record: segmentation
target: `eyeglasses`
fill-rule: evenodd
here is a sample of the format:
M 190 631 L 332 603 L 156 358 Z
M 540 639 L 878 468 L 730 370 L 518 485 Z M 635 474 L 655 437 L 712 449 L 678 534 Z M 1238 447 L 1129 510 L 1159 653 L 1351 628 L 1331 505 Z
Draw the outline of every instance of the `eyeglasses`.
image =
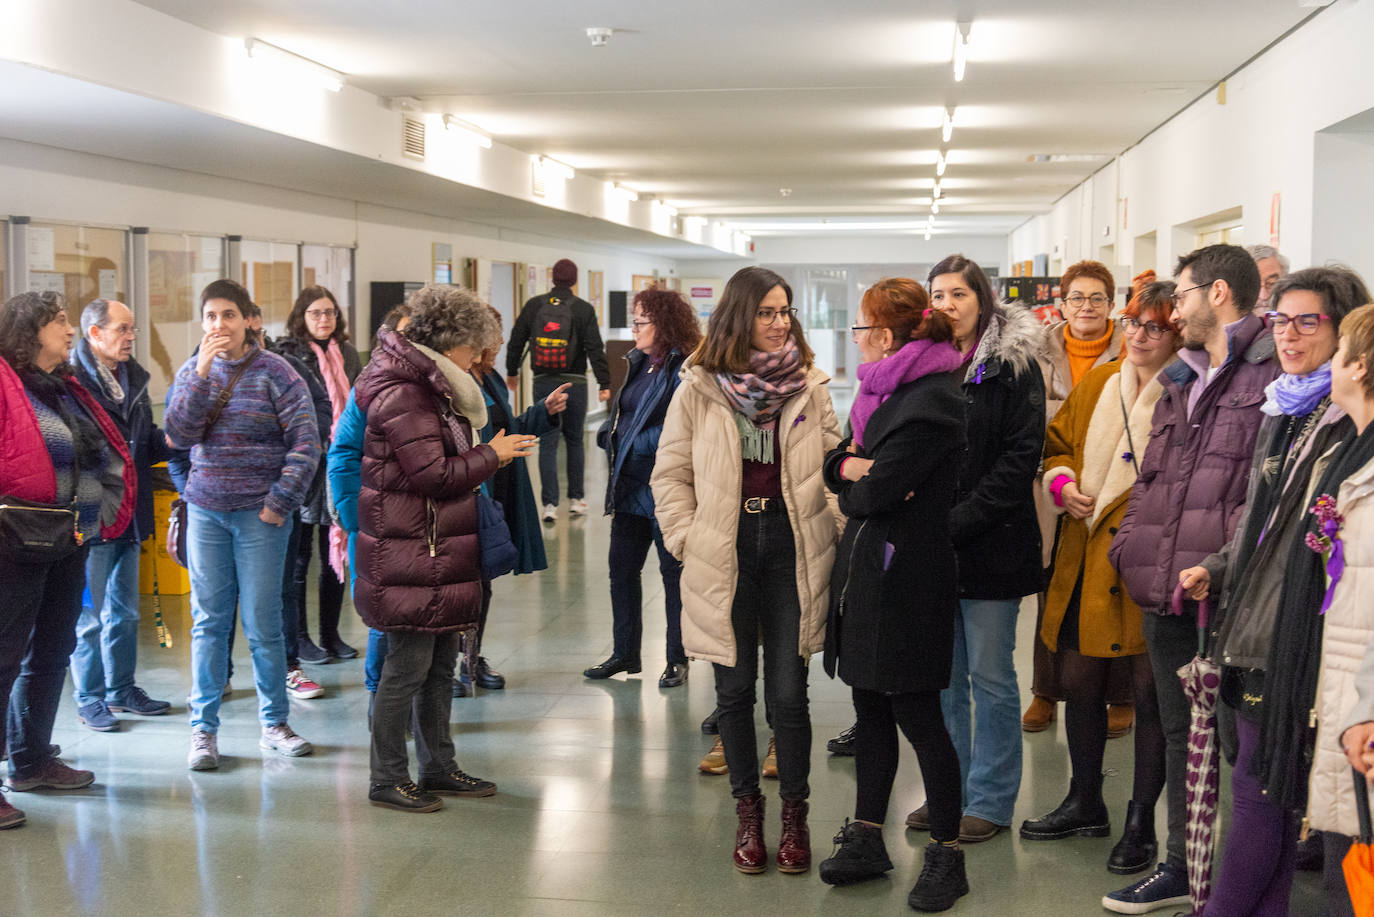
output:
M 308 310 L 304 313 L 306 317 L 314 321 L 321 321 L 336 318 L 339 310 L 331 308 L 322 310 Z
M 650 326 L 654 323 L 650 320 L 646 319 L 636 319 L 631 322 L 633 328 L 640 329 L 646 326 Z
M 1123 317 L 1120 322 L 1124 333 L 1129 334 L 1134 334 L 1143 328 L 1148 339 L 1159 340 L 1172 330 L 1166 326 L 1153 321 L 1143 323 L 1134 317 Z
M 870 331 L 880 326 L 864 326 L 855 325 L 850 326 L 851 336 L 852 340 L 857 343 L 857 336 L 860 331 Z
M 113 327 L 101 326 L 102 330 L 111 331 L 117 337 L 136 337 L 138 330 L 137 326 L 126 324 L 121 324 Z
M 796 313 L 796 309 L 792 308 L 777 310 L 761 309 L 756 312 L 756 319 L 765 326 L 771 326 L 777 318 L 786 318 L 789 323 L 795 319 Z
M 1177 290 L 1171 295 L 1170 300 L 1172 304 L 1176 309 L 1184 295 L 1195 290 L 1212 286 L 1211 282 L 1200 284 L 1181 290 Z
M 1099 293 L 1088 296 L 1081 294 L 1073 294 L 1063 299 L 1064 303 L 1071 306 L 1075 309 L 1079 309 L 1083 307 L 1085 303 L 1090 303 L 1096 307 L 1101 308 L 1107 305 L 1111 300 L 1107 295 Z
M 1323 321 L 1332 321 L 1331 317 L 1320 313 L 1308 313 L 1292 316 L 1276 311 L 1269 311 L 1264 314 L 1265 324 L 1276 334 L 1281 334 L 1292 325 L 1300 335 L 1311 335 L 1316 333 Z

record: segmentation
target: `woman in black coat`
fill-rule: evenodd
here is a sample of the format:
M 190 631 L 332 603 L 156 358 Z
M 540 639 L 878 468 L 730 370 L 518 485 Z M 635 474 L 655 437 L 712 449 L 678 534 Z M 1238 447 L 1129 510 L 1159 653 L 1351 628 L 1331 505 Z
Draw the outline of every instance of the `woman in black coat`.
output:
M 947 316 L 929 311 L 926 291 L 913 279 L 888 279 L 866 292 L 853 333 L 861 354 L 860 387 L 851 415 L 852 438 L 827 456 L 823 474 L 849 521 L 836 554 L 824 662 L 828 675 L 836 673 L 852 690 L 856 713 L 855 746 L 858 784 L 855 819 L 842 828 L 838 852 L 819 867 L 822 880 L 841 885 L 880 875 L 892 867 L 880 833 L 897 767 L 899 726 L 916 751 L 929 797 L 932 837 L 921 876 L 908 899 L 913 908 L 943 911 L 968 891 L 958 836 L 961 807 L 958 758 L 943 721 L 939 692 L 949 684 L 958 602 L 956 557 L 948 526 L 964 444 L 964 407 L 957 380 L 950 373 L 964 361 L 952 343 L 953 327 Z

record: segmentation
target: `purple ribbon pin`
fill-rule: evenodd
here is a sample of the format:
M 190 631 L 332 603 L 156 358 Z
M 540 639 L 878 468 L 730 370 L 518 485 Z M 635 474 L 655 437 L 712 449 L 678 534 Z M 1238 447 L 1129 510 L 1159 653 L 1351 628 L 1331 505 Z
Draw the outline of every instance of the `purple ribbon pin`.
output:
M 802 422 L 806 420 L 806 414 L 801 414 L 794 420 L 793 427 L 798 425 Z

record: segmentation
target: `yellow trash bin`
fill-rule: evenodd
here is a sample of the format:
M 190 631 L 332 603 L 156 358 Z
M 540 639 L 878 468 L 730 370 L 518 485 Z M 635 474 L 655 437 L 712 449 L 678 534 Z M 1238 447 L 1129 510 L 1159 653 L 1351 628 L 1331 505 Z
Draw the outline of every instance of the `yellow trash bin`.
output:
M 166 538 L 172 503 L 179 495 L 173 490 L 156 489 L 154 493 L 154 511 L 155 517 L 154 536 L 142 543 L 140 561 L 140 593 L 152 594 L 155 572 L 160 595 L 186 595 L 190 593 L 189 573 L 166 551 Z

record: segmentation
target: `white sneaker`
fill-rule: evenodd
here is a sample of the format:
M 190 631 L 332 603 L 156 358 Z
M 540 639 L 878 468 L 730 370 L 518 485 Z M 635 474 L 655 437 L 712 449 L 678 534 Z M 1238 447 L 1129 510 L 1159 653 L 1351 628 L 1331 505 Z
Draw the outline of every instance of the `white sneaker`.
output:
M 218 768 L 219 758 L 217 751 L 217 738 L 215 734 L 200 730 L 194 730 L 191 739 L 191 748 L 188 757 L 188 769 L 199 771 L 214 769 Z
M 311 699 L 323 696 L 325 692 L 322 687 L 311 679 L 299 668 L 293 668 L 288 671 L 286 681 L 287 695 L 300 699 Z
M 274 750 L 285 756 L 296 757 L 312 754 L 313 746 L 307 741 L 293 732 L 287 724 L 283 723 L 263 728 L 259 744 L 263 750 Z
M 570 501 L 570 513 L 574 516 L 581 516 L 587 514 L 588 505 L 586 499 L 574 499 Z
M 556 520 L 557 510 L 556 504 L 546 503 L 543 508 L 542 520 L 545 522 L 552 522 Z

